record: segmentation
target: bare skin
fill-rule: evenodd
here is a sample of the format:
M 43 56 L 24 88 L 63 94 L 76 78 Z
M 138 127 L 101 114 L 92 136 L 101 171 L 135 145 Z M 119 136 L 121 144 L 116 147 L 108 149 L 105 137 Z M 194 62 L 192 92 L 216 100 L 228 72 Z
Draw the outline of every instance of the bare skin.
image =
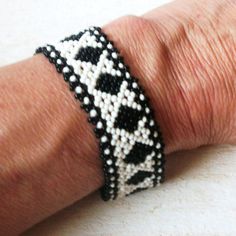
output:
M 180 0 L 154 10 L 140 17 L 129 16 L 121 18 L 103 27 L 103 29 L 114 42 L 121 52 L 134 75 L 140 78 L 140 82 L 151 99 L 152 105 L 155 111 L 155 116 L 161 127 L 166 145 L 166 154 L 183 149 L 191 149 L 204 145 L 224 143 L 236 144 L 236 40 L 236 4 L 234 0 L 222 1 L 198 1 Z M 62 78 L 43 56 L 39 55 L 26 60 L 0 69 L 0 203 L 0 223 L 1 235 L 16 235 L 50 215 L 80 199 L 102 186 L 103 182 L 102 164 L 99 158 L 98 144 L 93 134 L 91 125 L 87 123 L 85 114 L 79 107 Z

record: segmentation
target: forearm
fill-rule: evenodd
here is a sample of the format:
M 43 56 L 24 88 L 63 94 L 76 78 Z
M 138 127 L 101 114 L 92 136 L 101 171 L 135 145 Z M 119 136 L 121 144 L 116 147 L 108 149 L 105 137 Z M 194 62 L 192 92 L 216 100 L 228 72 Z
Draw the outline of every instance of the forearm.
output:
M 86 119 L 86 115 L 81 111 L 79 105 L 72 96 L 62 78 L 47 61 L 43 56 L 36 56 L 28 60 L 0 69 L 1 110 L 0 121 L 1 127 L 0 150 L 0 164 L 1 168 L 0 177 L 0 222 L 1 234 L 6 234 L 14 230 L 21 231 L 49 215 L 81 198 L 101 186 L 103 182 L 101 163 L 99 157 L 98 146 L 92 130 Z
M 98 143 L 93 133 L 92 126 L 88 123 L 86 114 L 80 109 L 80 105 L 74 98 L 63 79 L 43 56 L 39 55 L 27 60 L 1 69 L 0 74 L 1 105 L 2 109 L 0 120 L 1 127 L 0 158 L 0 163 L 2 167 L 0 197 L 1 195 L 0 227 L 5 233 L 20 232 L 25 229 L 86 195 L 102 186 L 103 182 L 102 164 L 99 155 Z M 104 30 L 120 49 L 133 74 L 140 78 L 146 78 L 140 81 L 145 88 L 152 101 L 154 109 L 158 111 L 157 116 L 162 127 L 167 127 L 162 109 L 170 110 L 167 106 L 163 93 L 166 89 L 161 88 L 161 76 L 149 80 L 148 75 L 154 76 L 156 65 L 164 62 L 158 59 L 161 55 L 156 57 L 155 65 L 148 65 L 145 69 L 145 63 L 152 62 L 151 57 L 141 61 L 136 52 L 138 46 L 134 39 L 142 32 L 140 30 L 142 26 L 137 18 L 127 17 L 105 26 Z M 170 152 L 173 145 L 164 133 L 166 139 L 166 153 Z M 154 51 L 159 44 L 155 43 L 155 49 L 150 46 L 146 50 Z M 128 36 L 130 38 L 129 43 L 125 42 Z M 129 27 L 137 28 L 130 31 Z M 153 67 L 152 72 L 148 70 Z M 143 65 L 143 68 L 136 65 Z
M 19 232 L 97 189 L 102 186 L 103 182 L 102 164 L 99 158 L 98 144 L 84 113 L 69 91 L 62 77 L 46 59 L 41 56 L 35 56 L 31 59 L 0 69 L 0 104 L 1 108 L 0 121 L 1 126 L 0 147 L 0 163 L 1 167 L 0 178 L 1 183 L 0 194 L 1 207 L 0 214 L 0 224 L 1 232 L 7 234 Z M 216 106 L 214 114 L 210 112 L 212 105 L 206 101 L 196 102 L 207 96 L 201 88 L 201 84 L 186 79 L 196 77 L 194 67 L 199 65 L 196 59 L 198 54 L 192 52 L 192 47 L 188 43 L 186 35 L 181 35 L 177 26 L 171 25 L 171 33 L 167 35 L 161 20 L 152 17 L 152 13 L 148 13 L 145 18 L 128 17 L 120 19 L 104 27 L 104 31 L 120 50 L 130 68 L 133 75 L 137 76 L 148 95 L 155 112 L 155 116 L 161 128 L 166 146 L 165 152 L 169 153 L 173 151 L 214 143 L 231 142 L 235 141 L 235 85 L 230 86 L 233 93 L 215 102 L 227 104 L 227 106 Z M 214 128 L 210 123 L 211 117 L 219 112 L 223 113 L 223 119 L 214 121 Z M 216 62 L 215 67 L 223 68 L 225 64 Z M 164 14 L 166 8 L 162 8 L 155 15 Z M 235 77 L 233 66 L 227 73 Z M 207 47 L 203 50 L 197 46 L 195 47 L 201 52 L 209 51 Z M 227 102 L 230 98 L 234 102 L 232 106 Z M 224 129 L 218 127 L 217 123 L 224 125 Z M 224 123 L 225 115 L 230 122 Z M 200 67 L 195 71 L 200 71 L 204 67 Z M 207 81 L 208 77 L 202 77 Z M 178 34 L 180 38 L 174 36 Z

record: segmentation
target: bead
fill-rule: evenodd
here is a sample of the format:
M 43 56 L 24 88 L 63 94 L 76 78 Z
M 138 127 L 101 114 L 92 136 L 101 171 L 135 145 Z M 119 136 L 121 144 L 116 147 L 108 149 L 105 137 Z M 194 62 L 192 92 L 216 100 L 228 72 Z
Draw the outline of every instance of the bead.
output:
M 48 46 L 46 47 L 47 51 L 51 51 L 52 47 L 51 49 L 51 46 Z
M 51 57 L 54 58 L 55 58 L 56 55 L 54 51 L 53 50 L 50 54 Z
M 109 149 L 105 149 L 104 152 L 107 156 L 108 155 L 110 154 L 110 150 Z
M 64 67 L 63 69 L 63 73 L 68 73 L 69 72 L 69 68 L 68 67 Z
M 132 87 L 135 88 L 139 87 L 138 86 L 137 83 L 133 82 L 135 83 L 132 83 Z
M 57 59 L 57 64 L 62 64 L 62 63 L 61 59 Z
M 88 97 L 84 97 L 84 100 L 83 101 L 85 105 L 88 105 L 89 103 L 89 98 Z
M 143 101 L 145 98 L 143 94 L 140 94 L 139 98 L 141 98 L 139 99 Z
M 158 185 L 163 182 L 164 162 L 164 158 L 162 141 L 158 139 L 159 133 L 158 128 L 155 124 L 154 118 L 144 91 L 139 87 L 138 80 L 130 75 L 129 68 L 124 62 L 118 51 L 102 32 L 99 27 L 90 27 L 90 28 L 69 37 L 59 42 L 54 46 L 47 45 L 44 47 L 37 49 L 37 53 L 42 53 L 55 65 L 58 72 L 63 74 L 65 81 L 69 82 L 70 89 L 75 91 L 75 97 L 80 101 L 83 108 L 89 115 L 88 121 L 95 125 L 94 130 L 95 134 L 100 140 L 101 159 L 103 159 L 105 175 L 105 184 L 102 191 L 104 200 L 109 200 L 128 195 L 139 190 Z
M 102 136 L 101 138 L 101 142 L 105 143 L 106 141 L 107 143 L 107 137 L 106 136 Z
M 118 64 L 119 68 L 122 68 L 120 69 L 124 68 L 124 65 L 122 63 L 120 63 Z
M 113 163 L 111 159 L 109 159 L 106 161 L 108 165 L 112 165 L 112 163 Z
M 103 125 L 101 121 L 100 120 L 97 124 L 97 128 L 100 129 L 104 126 Z
M 95 117 L 97 114 L 96 109 L 95 111 L 94 109 L 90 111 L 90 115 L 91 117 Z
M 149 124 L 151 125 L 149 126 L 154 126 L 154 121 L 152 119 Z
M 71 75 L 73 76 L 70 76 L 69 81 L 71 82 L 75 82 L 77 80 L 75 75 Z
M 150 113 L 150 109 L 146 107 L 145 110 L 145 111 L 148 115 Z
M 126 75 L 126 78 L 130 78 L 130 75 L 127 71 L 125 75 Z
M 80 86 L 77 86 L 75 89 L 75 91 L 77 94 L 81 94 L 82 92 L 82 90 Z
M 107 46 L 108 49 L 112 49 L 112 45 L 109 43 Z

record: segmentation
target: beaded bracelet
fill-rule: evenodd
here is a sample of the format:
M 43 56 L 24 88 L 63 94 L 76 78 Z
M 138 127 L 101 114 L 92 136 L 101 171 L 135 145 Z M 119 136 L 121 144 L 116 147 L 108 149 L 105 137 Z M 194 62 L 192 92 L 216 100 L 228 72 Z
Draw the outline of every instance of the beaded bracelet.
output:
M 164 156 L 163 152 L 164 146 L 158 126 L 154 120 L 153 112 L 150 107 L 148 99 L 143 90 L 138 83 L 137 79 L 130 75 L 129 69 L 124 63 L 122 58 L 113 44 L 101 30 L 99 27 L 90 27 L 53 45 L 48 45 L 37 48 L 36 53 L 42 53 L 55 65 L 58 72 L 63 74 L 64 80 L 69 83 L 70 90 L 75 93 L 75 98 L 81 102 L 81 106 L 89 115 L 88 121 L 95 126 L 94 131 L 96 136 L 99 140 L 100 154 L 103 161 L 103 166 L 105 183 L 101 190 L 101 195 L 104 200 L 110 200 L 126 196 L 138 191 L 159 185 L 164 181 Z

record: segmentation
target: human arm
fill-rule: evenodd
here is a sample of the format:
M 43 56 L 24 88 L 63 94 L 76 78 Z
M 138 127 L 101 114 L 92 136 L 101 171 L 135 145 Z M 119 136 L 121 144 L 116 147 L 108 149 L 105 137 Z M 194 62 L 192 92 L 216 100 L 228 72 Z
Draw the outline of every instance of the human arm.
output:
M 101 166 L 96 140 L 93 135 L 91 126 L 86 122 L 86 116 L 79 108 L 72 95 L 68 90 L 62 78 L 43 57 L 38 56 L 12 66 L 2 68 L 0 74 L 1 103 L 3 108 L 1 114 L 1 126 L 3 131 L 1 137 L 1 165 L 5 168 L 2 177 L 0 223 L 5 232 L 19 232 L 97 189 L 103 184 Z M 188 28 L 190 17 L 188 9 L 182 9 L 182 3 L 178 2 L 158 9 L 144 16 L 146 18 L 127 17 L 105 26 L 104 30 L 114 42 L 124 56 L 126 63 L 130 65 L 132 74 L 136 75 L 149 95 L 164 136 L 167 153 L 177 150 L 197 147 L 203 145 L 217 143 L 233 143 L 235 135 L 235 99 L 234 68 L 230 63 L 233 55 L 226 55 L 220 51 L 216 55 L 225 60 L 217 60 L 208 44 L 201 41 L 209 35 L 201 35 L 193 28 Z M 214 51 L 227 44 L 226 54 L 232 51 L 235 44 L 227 40 L 215 40 Z M 213 37 L 223 37 L 225 27 L 215 30 Z M 226 4 L 221 11 L 228 9 L 225 20 L 230 20 L 229 12 L 232 8 Z M 198 22 L 193 18 L 193 22 L 210 26 L 210 21 Z M 204 67 L 205 58 L 213 65 Z M 199 82 L 199 78 L 205 80 L 204 89 Z M 198 53 L 205 55 L 198 60 Z M 219 72 L 224 72 L 224 76 L 217 76 Z M 213 98 L 216 106 L 209 103 Z M 212 78 L 221 79 L 213 83 Z M 210 17 L 209 13 L 201 13 L 205 16 Z M 191 44 L 195 44 L 195 50 L 192 50 Z M 211 122 L 212 116 L 215 120 L 213 126 Z M 217 111 L 213 114 L 211 106 Z M 193 8 L 189 2 L 189 9 Z M 202 9 L 199 2 L 199 11 Z M 177 24 L 179 18 L 183 19 Z M 228 88 L 233 91 L 228 93 Z M 195 75 L 201 72 L 201 76 Z

